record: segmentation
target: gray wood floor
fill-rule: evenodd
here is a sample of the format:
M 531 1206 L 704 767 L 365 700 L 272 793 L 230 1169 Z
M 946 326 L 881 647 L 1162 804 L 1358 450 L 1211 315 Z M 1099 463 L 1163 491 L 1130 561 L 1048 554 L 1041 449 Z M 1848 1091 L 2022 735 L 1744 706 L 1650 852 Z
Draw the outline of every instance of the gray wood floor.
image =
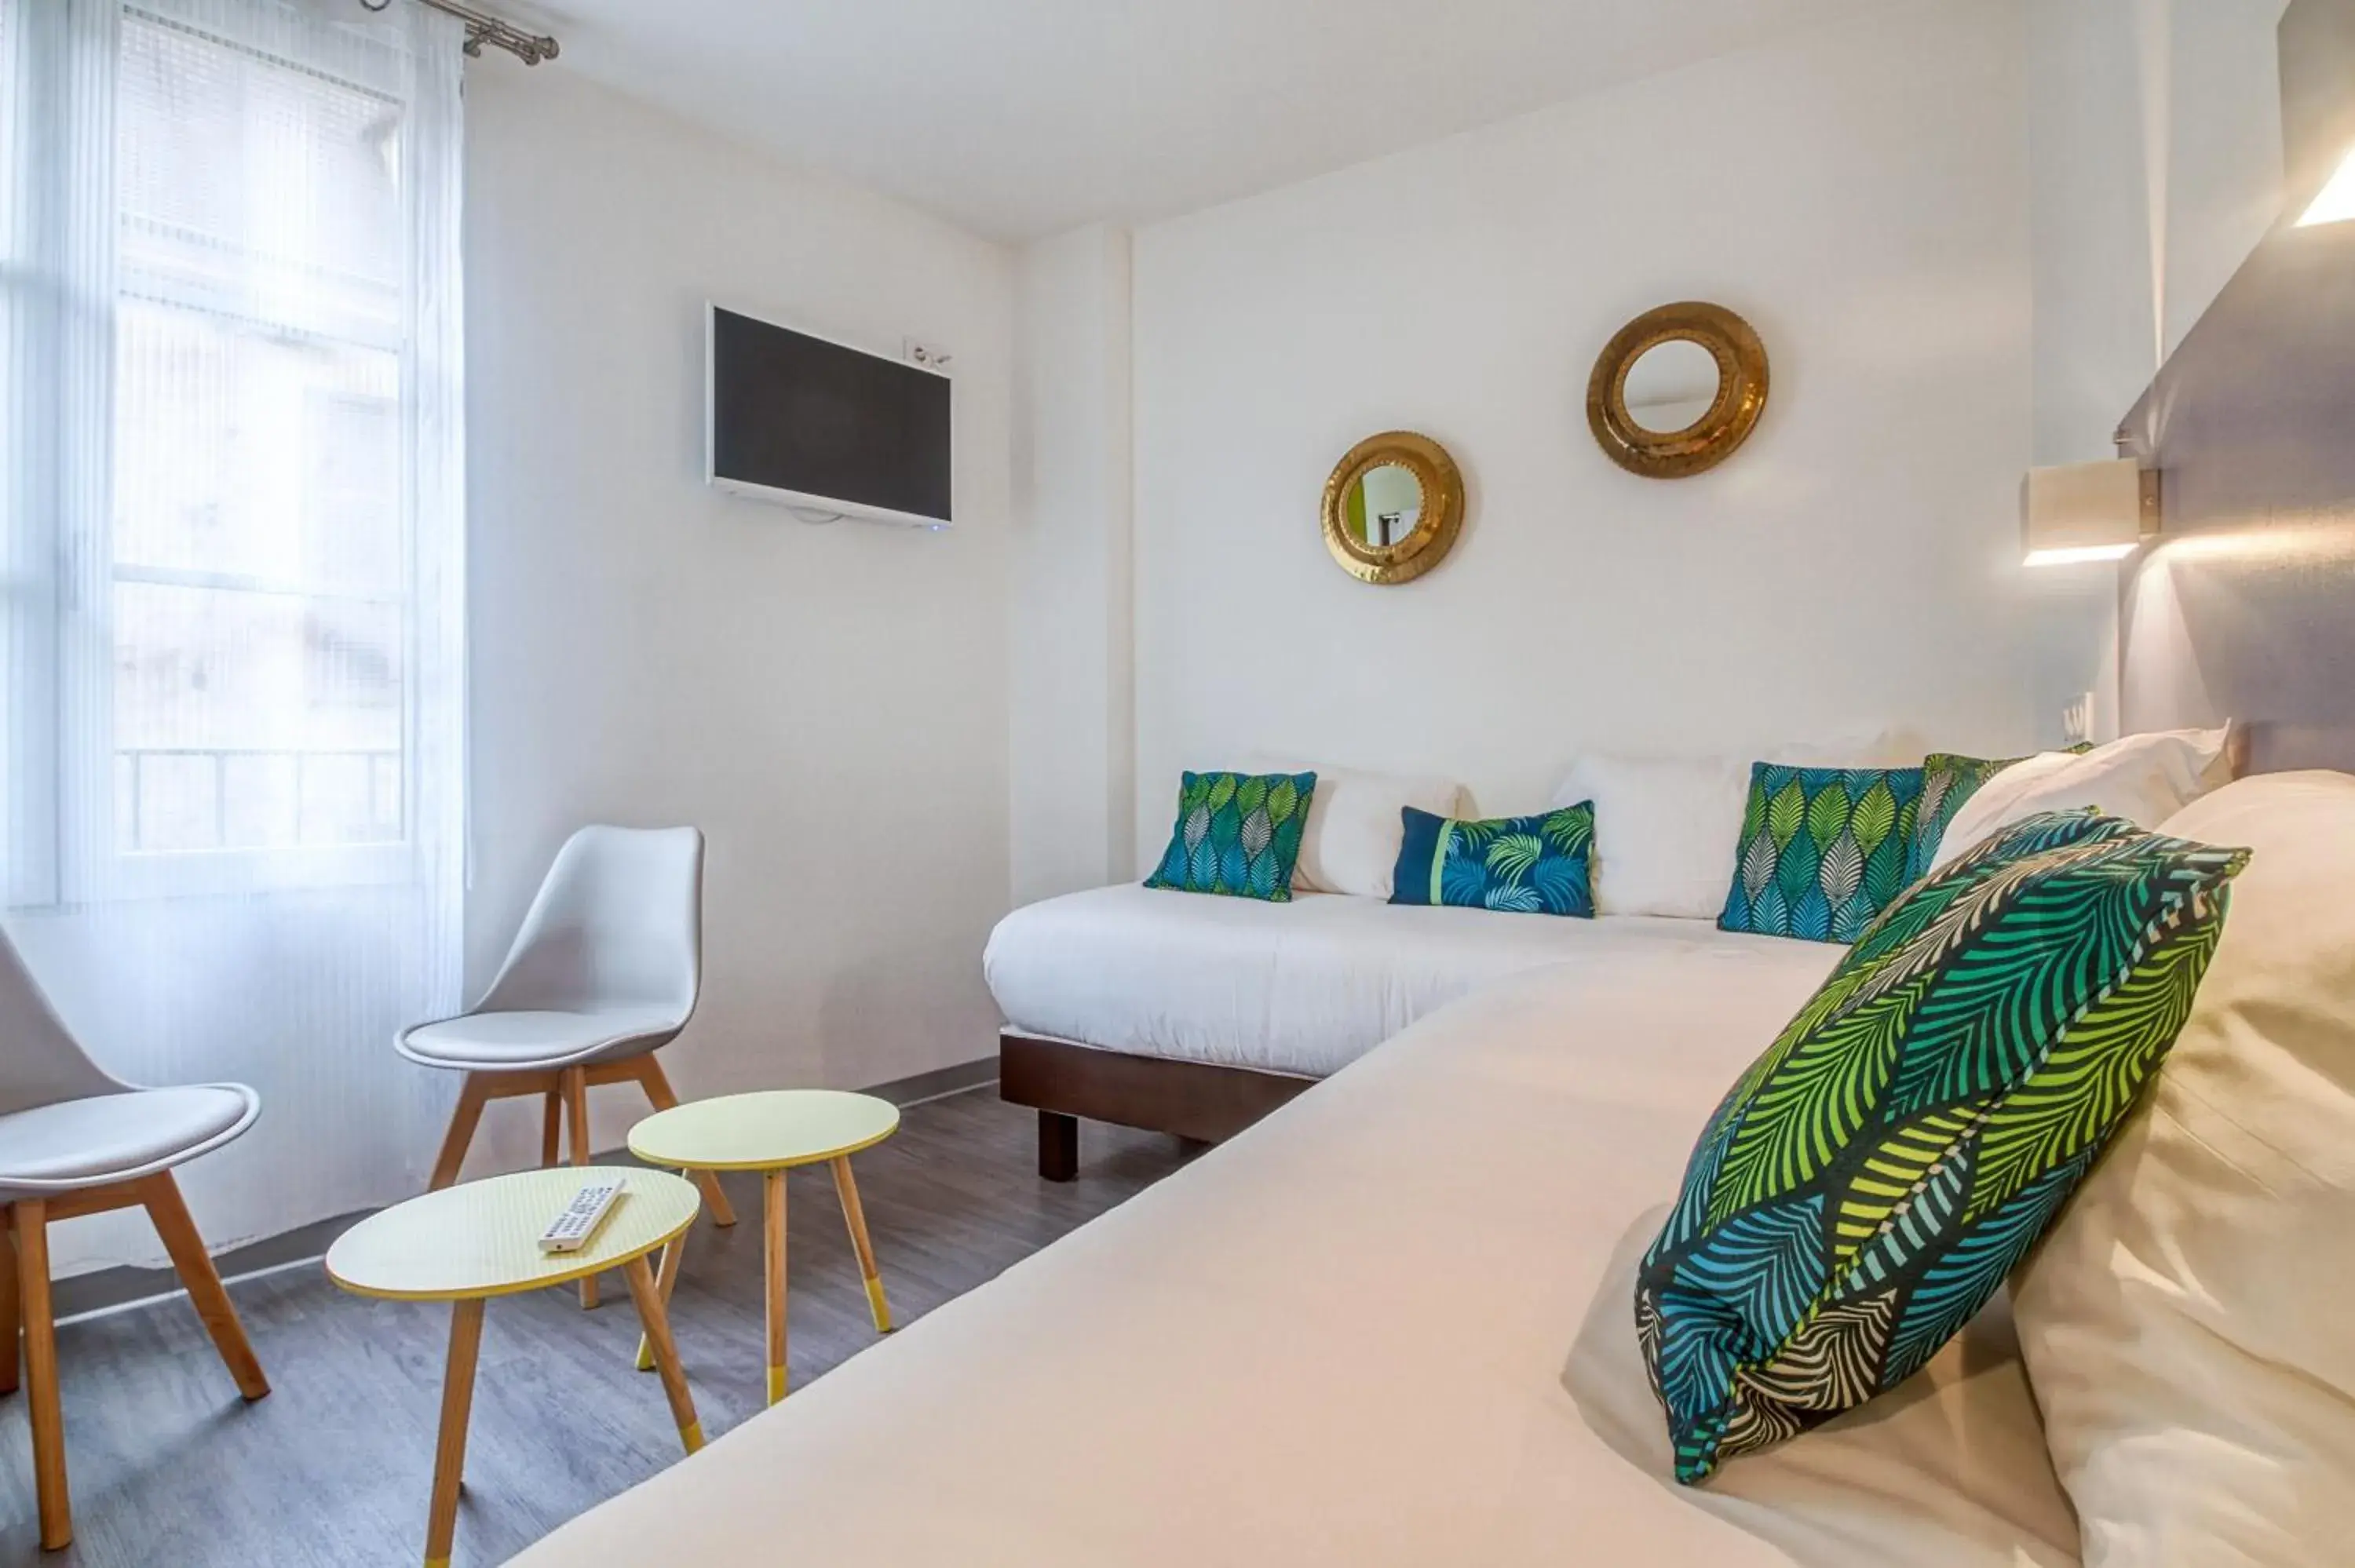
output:
M 274 1388 L 269 1399 L 243 1405 L 185 1298 L 62 1328 L 59 1349 L 77 1541 L 63 1553 L 39 1552 L 22 1396 L 0 1400 L 0 1563 L 71 1568 L 162 1568 L 162 1564 L 342 1568 L 416 1564 L 421 1550 L 449 1316 L 443 1307 L 363 1301 L 339 1293 L 314 1266 L 233 1286 L 234 1298 Z M 631 1370 L 638 1326 L 618 1277 L 609 1277 L 604 1306 L 584 1314 L 569 1288 L 494 1302 L 488 1311 L 454 1562 L 496 1563 L 582 1510 L 678 1460 L 678 1446 L 656 1379 Z M 997 1101 L 992 1086 L 909 1109 L 900 1134 L 854 1162 L 895 1319 L 903 1323 L 966 1291 L 1178 1168 L 1186 1154 L 1172 1139 L 1089 1125 L 1080 1181 L 1059 1187 L 1035 1176 L 1035 1117 Z M 698 1222 L 672 1311 L 704 1429 L 714 1437 L 762 1408 L 762 1307 L 758 1177 L 729 1179 L 741 1223 L 729 1232 Z M 789 1177 L 790 1361 L 796 1388 L 877 1342 L 828 1175 L 822 1166 Z

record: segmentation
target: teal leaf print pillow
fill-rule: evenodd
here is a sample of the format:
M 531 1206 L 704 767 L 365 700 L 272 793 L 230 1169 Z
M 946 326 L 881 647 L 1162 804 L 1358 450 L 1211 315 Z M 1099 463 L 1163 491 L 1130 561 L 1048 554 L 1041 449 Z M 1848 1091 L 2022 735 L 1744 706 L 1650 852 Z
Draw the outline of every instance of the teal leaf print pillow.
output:
M 1719 925 L 1730 931 L 1849 944 L 1908 886 L 1923 769 L 1830 769 L 1754 764 L 1732 886 Z
M 1410 807 L 1402 809 L 1403 838 L 1393 880 L 1392 904 L 1459 906 L 1590 918 L 1593 914 L 1590 868 L 1594 830 L 1593 804 L 1589 802 L 1537 816 L 1484 821 L 1454 821 Z
M 1279 903 L 1291 902 L 1293 875 L 1316 779 L 1316 773 L 1264 775 L 1186 772 L 1182 777 L 1177 821 L 1164 858 L 1145 883 L 1147 887 L 1252 898 Z
M 1990 759 L 1934 752 L 1924 758 L 1923 790 L 1917 814 L 1907 881 L 1918 880 L 1933 869 L 1946 830 L 1967 800 L 1998 773 L 2030 758 L 2026 757 Z M 2082 743 L 2068 748 L 2079 756 L 2093 749 L 2091 743 Z
M 1641 1351 L 1668 1422 L 1679 1482 L 1704 1480 L 1727 1458 L 1781 1442 L 1898 1385 L 1969 1321 L 2034 1245 L 2097 1160 L 2180 1032 L 2228 915 L 2230 884 L 2249 855 L 2167 838 L 2092 813 L 2051 813 L 2007 828 L 1934 876 L 1913 885 L 1865 931 L 1817 993 L 1732 1087 L 1702 1131 L 1669 1217 L 1639 1268 L 1635 1312 Z

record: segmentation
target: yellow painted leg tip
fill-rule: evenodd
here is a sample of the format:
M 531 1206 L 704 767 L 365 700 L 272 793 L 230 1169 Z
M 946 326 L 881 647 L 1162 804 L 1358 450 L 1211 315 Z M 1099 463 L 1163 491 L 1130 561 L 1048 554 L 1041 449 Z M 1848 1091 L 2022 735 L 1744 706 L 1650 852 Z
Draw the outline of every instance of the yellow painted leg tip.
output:
M 424 1560 L 424 1568 L 450 1568 L 452 1559 L 445 1557 L 442 1558 L 428 1558 Z
M 642 1343 L 635 1359 L 635 1370 L 641 1372 L 647 1372 L 655 1370 L 655 1363 L 650 1348 Z
M 699 1450 L 706 1444 L 699 1422 L 682 1429 L 681 1436 L 686 1451 L 691 1454 Z
M 889 1333 L 892 1330 L 891 1317 L 881 1281 L 878 1278 L 869 1278 L 866 1282 L 873 1319 L 879 1332 Z
M 774 1404 L 787 1396 L 787 1370 L 783 1367 L 772 1367 L 768 1369 L 768 1399 L 770 1404 Z

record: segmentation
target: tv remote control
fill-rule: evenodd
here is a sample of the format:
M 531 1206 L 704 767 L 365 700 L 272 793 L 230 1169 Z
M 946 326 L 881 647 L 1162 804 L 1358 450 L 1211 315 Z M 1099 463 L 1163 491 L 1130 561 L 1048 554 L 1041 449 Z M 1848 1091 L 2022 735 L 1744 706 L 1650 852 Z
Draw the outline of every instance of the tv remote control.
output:
M 617 1180 L 595 1182 L 583 1186 L 562 1213 L 553 1221 L 539 1238 L 540 1251 L 555 1254 L 573 1252 L 586 1246 L 625 1188 L 623 1182 Z

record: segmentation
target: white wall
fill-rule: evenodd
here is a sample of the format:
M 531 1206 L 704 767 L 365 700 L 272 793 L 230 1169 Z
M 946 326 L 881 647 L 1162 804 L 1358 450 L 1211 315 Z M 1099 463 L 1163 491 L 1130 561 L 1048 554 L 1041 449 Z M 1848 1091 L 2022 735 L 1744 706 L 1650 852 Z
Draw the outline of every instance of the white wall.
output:
M 1737 747 L 1890 725 L 1958 748 L 2016 748 L 2041 737 L 2018 553 L 2017 488 L 2030 459 L 2031 292 L 2024 13 L 2014 0 L 1908 1 L 1859 23 L 1693 68 L 1289 188 L 1143 229 L 1135 240 L 1139 862 L 1158 851 L 1179 769 L 1228 765 L 1260 747 L 1353 765 L 1463 776 L 1497 811 L 1536 804 L 1582 747 Z M 1774 396 L 1749 447 L 1710 476 L 1665 483 L 1623 474 L 1595 447 L 1582 412 L 1588 369 L 1611 333 L 1642 309 L 1685 297 L 1719 300 L 1752 320 L 1773 355 Z M 1446 443 L 1468 476 L 1470 519 L 1452 560 L 1413 586 L 1366 588 L 1332 564 L 1318 535 L 1316 500 L 1329 467 L 1361 436 L 1401 426 Z
M 2280 212 L 2283 177 L 2276 29 L 2285 0 L 2038 0 L 2028 14 L 2035 273 L 2034 446 L 2038 463 L 2071 463 L 2112 457 L 2119 422 Z M 2040 712 L 2083 689 L 2095 694 L 2096 734 L 2113 733 L 2118 708 L 2116 652 L 2118 566 L 2093 565 L 2040 573 L 2031 580 Z
M 1012 878 L 1017 905 L 1124 878 L 1135 826 L 1132 570 L 1131 246 L 1126 231 L 1099 225 L 1036 243 L 1021 253 L 1018 291 L 1013 555 L 1010 598 Z
M 977 964 L 985 937 L 1007 903 L 1007 658 L 1006 618 L 1013 258 L 1002 249 L 870 195 L 783 167 L 553 68 L 526 73 L 501 59 L 470 72 L 468 179 L 474 884 L 469 913 L 470 995 L 494 967 L 553 852 L 583 821 L 699 824 L 709 837 L 705 999 L 689 1033 L 665 1054 L 674 1083 L 688 1096 L 755 1086 L 869 1085 L 989 1054 L 996 1022 Z M 711 493 L 701 482 L 701 312 L 709 297 L 891 351 L 911 334 L 954 353 L 955 531 L 938 535 L 850 523 L 812 528 L 777 509 Z M 595 1118 L 603 1148 L 644 1108 L 615 1089 Z M 515 1110 L 498 1129 L 511 1158 L 530 1118 Z

